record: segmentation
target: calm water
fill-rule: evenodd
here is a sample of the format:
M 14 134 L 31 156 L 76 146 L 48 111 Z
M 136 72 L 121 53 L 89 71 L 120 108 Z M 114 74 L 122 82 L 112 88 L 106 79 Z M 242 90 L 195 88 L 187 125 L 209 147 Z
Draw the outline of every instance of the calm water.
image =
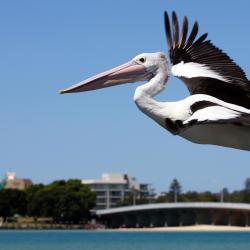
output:
M 250 233 L 198 233 L 184 232 L 180 233 L 172 232 L 96 232 L 68 231 L 0 231 L 0 250 L 81 250 L 162 250 L 250 250 Z

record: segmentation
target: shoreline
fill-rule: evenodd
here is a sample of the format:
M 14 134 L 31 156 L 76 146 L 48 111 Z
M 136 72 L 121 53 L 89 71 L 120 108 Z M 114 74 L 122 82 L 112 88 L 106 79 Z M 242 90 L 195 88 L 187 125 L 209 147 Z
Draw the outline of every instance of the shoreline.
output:
M 0 227 L 0 232 L 5 230 L 12 231 L 18 230 L 39 231 L 44 231 L 42 230 L 51 231 L 55 230 L 58 231 L 75 231 L 96 232 L 250 232 L 250 226 L 246 227 L 240 226 L 234 226 L 212 225 L 198 225 L 182 226 L 168 227 L 134 228 L 114 228 L 116 229 L 108 228 L 85 228 L 81 226 L 70 226 L 66 227 L 61 225 L 62 226 L 52 227 L 23 227 L 25 226 L 19 227 Z
M 146 228 L 129 228 L 109 229 L 101 229 L 96 231 L 102 231 L 121 232 L 250 232 L 250 227 L 230 226 L 223 226 L 217 225 L 219 226 L 211 225 L 193 225 L 191 226 L 186 226 L 170 227 L 166 227 Z

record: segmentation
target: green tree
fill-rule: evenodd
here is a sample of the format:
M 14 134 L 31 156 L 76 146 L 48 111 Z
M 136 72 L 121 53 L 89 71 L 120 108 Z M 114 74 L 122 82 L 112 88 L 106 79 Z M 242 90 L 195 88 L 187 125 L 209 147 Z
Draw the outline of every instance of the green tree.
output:
M 24 215 L 26 214 L 27 202 L 26 195 L 24 191 L 22 191 L 14 189 L 4 189 L 0 191 L 0 217 L 1 215 L 4 219 L 4 221 L 5 221 L 7 217 L 11 217 L 15 215 L 16 214 L 20 215 Z
M 243 196 L 243 202 L 248 203 L 250 203 L 250 178 L 247 178 L 245 181 L 244 185 Z
M 38 217 L 42 215 L 41 211 L 41 207 L 43 202 L 41 195 L 42 190 L 44 189 L 44 185 L 42 184 L 36 184 L 29 187 L 25 190 L 27 199 L 27 215 L 32 216 Z
M 166 192 L 162 193 L 157 197 L 156 202 L 156 203 L 160 203 L 171 202 L 169 198 L 169 197 L 168 193 L 164 193 Z
M 220 199 L 221 201 L 225 202 L 229 202 L 230 200 L 230 193 L 228 189 L 228 188 L 225 187 L 221 190 Z M 223 200 L 221 200 L 222 199 L 223 197 Z
M 196 202 L 200 200 L 199 195 L 199 193 L 195 191 L 188 191 L 188 192 L 182 195 L 182 197 L 183 201 L 188 202 Z
M 75 223 L 81 221 L 85 221 L 90 218 L 90 211 L 95 205 L 95 197 L 96 199 L 95 193 L 91 191 L 87 185 L 83 185 L 79 180 L 70 180 L 65 184 L 64 189 L 62 194 L 58 196 L 55 212 L 54 210 L 54 218 L 61 221 L 66 222 L 73 222 Z
M 199 201 L 208 202 L 215 202 L 219 201 L 219 199 L 218 194 L 214 194 L 209 191 L 207 191 L 199 193 Z
M 41 185 L 36 185 L 28 189 L 27 188 L 28 206 L 28 211 L 29 215 L 40 217 L 38 216 L 50 217 L 54 219 L 54 221 L 66 223 L 67 222 L 72 222 L 77 223 L 86 220 L 90 215 L 90 209 L 94 208 L 95 202 L 95 193 L 91 191 L 89 187 L 85 185 L 81 184 L 81 180 L 69 180 L 67 181 L 61 180 L 55 181 L 50 184 L 45 186 Z
M 245 181 L 245 185 L 244 190 L 248 191 L 250 194 L 250 178 L 247 178 Z
M 173 180 L 170 185 L 169 192 L 170 201 L 175 202 L 179 201 L 178 200 L 178 198 L 181 193 L 181 189 L 182 189 L 180 184 L 177 179 L 173 179 Z

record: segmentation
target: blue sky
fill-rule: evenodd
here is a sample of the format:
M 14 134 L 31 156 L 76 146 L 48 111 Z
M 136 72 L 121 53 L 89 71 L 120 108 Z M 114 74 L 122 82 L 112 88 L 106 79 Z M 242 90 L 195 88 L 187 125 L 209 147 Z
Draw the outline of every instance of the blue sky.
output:
M 200 32 L 208 32 L 211 40 L 230 55 L 249 75 L 249 46 L 250 42 L 249 23 L 250 1 L 236 1 L 177 1 L 158 0 L 150 1 L 135 1 L 131 0 L 121 1 L 75 1 L 26 1 L 11 0 L 0 2 L 0 69 L 0 177 L 8 170 L 15 171 L 19 177 L 28 177 L 34 181 L 47 183 L 56 179 L 81 178 L 98 178 L 103 172 L 124 172 L 136 176 L 140 181 L 152 183 L 158 192 L 167 190 L 172 179 L 177 178 L 181 183 L 184 190 L 207 190 L 218 191 L 223 185 L 231 190 L 242 188 L 244 180 L 250 176 L 250 153 L 232 149 L 194 144 L 176 136 L 170 134 L 140 112 L 133 103 L 133 93 L 138 84 L 130 84 L 92 92 L 60 96 L 57 90 L 66 87 L 92 75 L 120 64 L 143 52 L 167 51 L 163 23 L 163 10 L 175 10 L 180 18 L 187 14 L 190 22 L 199 20 Z M 172 77 L 167 88 L 157 99 L 163 101 L 183 99 L 188 93 L 182 82 Z

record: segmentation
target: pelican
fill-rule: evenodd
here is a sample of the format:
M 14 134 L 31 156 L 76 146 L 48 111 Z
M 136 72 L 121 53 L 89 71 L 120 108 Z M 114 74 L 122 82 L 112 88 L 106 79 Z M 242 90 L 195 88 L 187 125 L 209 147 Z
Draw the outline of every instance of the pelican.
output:
M 164 53 L 160 52 L 154 53 L 144 53 L 135 57 L 130 61 L 120 66 L 96 75 L 70 87 L 60 91 L 61 94 L 89 91 L 117 85 L 125 83 L 131 83 L 141 81 L 146 81 L 146 83 L 136 88 L 134 95 L 134 99 L 135 103 L 140 110 L 164 128 L 173 134 L 178 135 L 192 142 L 202 144 L 210 144 L 246 150 L 250 150 L 250 110 L 244 107 L 230 103 L 224 101 L 212 96 L 204 94 L 197 94 L 189 96 L 183 100 L 172 102 L 159 102 L 153 98 L 162 91 L 166 86 L 170 73 L 169 64 Z
M 165 12 L 165 27 L 170 60 L 173 65 L 171 69 L 171 73 L 183 81 L 187 87 L 191 95 L 198 94 L 206 94 L 217 98 L 226 102 L 238 105 L 250 109 L 250 83 L 246 76 L 245 72 L 225 53 L 214 45 L 208 40 L 206 40 L 208 34 L 206 32 L 196 39 L 198 32 L 198 23 L 195 22 L 188 37 L 188 20 L 186 16 L 184 17 L 182 27 L 181 34 L 179 34 L 179 24 L 177 16 L 175 12 L 172 12 L 172 29 L 171 31 L 170 21 L 167 12 Z

